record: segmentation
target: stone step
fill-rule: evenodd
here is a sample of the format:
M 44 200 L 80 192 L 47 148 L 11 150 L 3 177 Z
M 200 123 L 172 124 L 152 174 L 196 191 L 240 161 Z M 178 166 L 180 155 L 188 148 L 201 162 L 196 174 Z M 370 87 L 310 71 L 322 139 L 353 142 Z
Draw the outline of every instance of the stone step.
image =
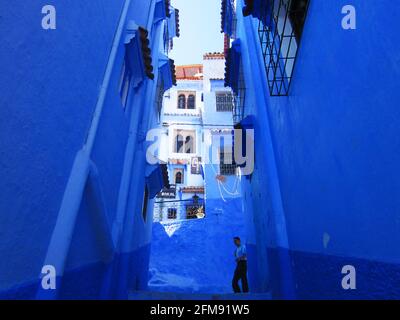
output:
M 130 293 L 129 300 L 271 300 L 271 293 L 257 293 L 225 294 L 218 294 L 196 293 L 182 293 L 166 292 L 144 291 L 138 291 Z

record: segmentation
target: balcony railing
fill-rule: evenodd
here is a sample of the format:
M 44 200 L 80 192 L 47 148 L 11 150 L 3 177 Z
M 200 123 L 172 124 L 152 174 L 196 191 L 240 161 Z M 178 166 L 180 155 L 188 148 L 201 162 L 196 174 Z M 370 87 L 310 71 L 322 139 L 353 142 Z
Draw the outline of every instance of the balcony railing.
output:
M 153 221 L 156 222 L 162 221 L 175 220 L 196 219 L 205 217 L 205 204 L 204 199 L 195 196 L 191 199 L 183 200 L 168 200 L 156 201 L 154 204 L 154 210 Z
M 299 48 L 310 0 L 270 0 L 264 2 L 258 10 L 260 10 L 259 19 L 260 19 L 258 31 L 267 75 L 269 90 L 271 96 L 288 96 Z

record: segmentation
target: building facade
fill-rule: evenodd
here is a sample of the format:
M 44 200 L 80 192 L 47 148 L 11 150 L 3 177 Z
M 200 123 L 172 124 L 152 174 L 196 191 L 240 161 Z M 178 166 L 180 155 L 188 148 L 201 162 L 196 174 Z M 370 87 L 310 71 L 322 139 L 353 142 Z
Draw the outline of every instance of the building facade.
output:
M 342 1 L 284 0 L 222 0 L 222 30 L 226 35 L 226 49 L 227 63 L 226 84 L 232 88 L 237 99 L 234 115 L 236 128 L 254 129 L 255 159 L 254 172 L 242 181 L 244 204 L 253 224 L 248 241 L 251 288 L 256 291 L 271 291 L 275 297 L 312 299 L 399 298 L 400 254 L 396 244 L 400 240 L 398 212 L 400 143 L 398 135 L 399 119 L 398 103 L 400 96 L 397 89 L 400 77 L 399 64 L 400 40 L 398 36 L 400 4 L 384 0 L 378 2 L 355 0 L 348 5 Z M 346 281 L 346 275 L 354 280 L 350 287 Z M 384 17 L 385 24 L 378 22 Z
M 231 88 L 224 86 L 225 58 L 224 53 L 208 53 L 203 56 L 203 64 L 176 67 L 177 85 L 165 93 L 162 115 L 160 123 L 160 144 L 158 156 L 168 167 L 170 183 L 171 187 L 160 192 L 154 206 L 154 216 L 153 235 L 150 264 L 150 276 L 149 287 L 151 291 L 178 292 L 182 293 L 225 294 L 232 292 L 231 281 L 235 266 L 233 252 L 232 237 L 239 236 L 245 239 L 245 216 L 240 196 L 240 171 L 232 160 L 233 134 L 232 112 L 234 104 Z
M 230 198 L 234 195 L 239 196 L 238 190 L 226 195 L 222 188 L 234 188 L 237 178 L 236 166 L 232 163 L 223 163 L 224 151 L 221 147 L 225 141 L 226 147 L 232 149 L 232 132 L 233 128 L 232 113 L 234 105 L 232 91 L 224 86 L 225 56 L 221 53 L 209 53 L 204 55 L 203 64 L 195 65 L 180 66 L 176 68 L 177 85 L 165 93 L 160 125 L 161 131 L 159 159 L 168 165 L 168 169 L 170 180 L 170 188 L 164 189 L 158 195 L 154 210 L 154 218 L 155 222 L 162 221 L 202 218 L 206 216 L 206 200 L 219 199 L 224 196 Z
M 174 63 L 167 57 L 174 37 L 179 36 L 179 12 L 164 0 L 69 1 L 53 0 L 51 9 L 42 1 L 16 2 L 11 5 L 0 4 L 2 14 L 0 35 L 3 41 L 0 57 L 2 68 L 0 79 L 1 94 L 0 147 L 2 154 L 0 158 L 0 230 L 1 234 L 0 255 L 7 258 L 0 264 L 0 298 L 64 298 L 126 298 L 130 290 L 146 288 L 152 225 L 152 198 L 168 183 L 165 168 L 161 166 L 150 166 L 145 160 L 145 133 L 157 124 L 159 114 L 157 98 L 175 84 Z M 57 23 L 55 28 L 47 29 L 41 28 L 41 21 L 48 9 L 56 15 Z M 44 290 L 41 279 L 47 275 L 56 278 L 56 290 Z

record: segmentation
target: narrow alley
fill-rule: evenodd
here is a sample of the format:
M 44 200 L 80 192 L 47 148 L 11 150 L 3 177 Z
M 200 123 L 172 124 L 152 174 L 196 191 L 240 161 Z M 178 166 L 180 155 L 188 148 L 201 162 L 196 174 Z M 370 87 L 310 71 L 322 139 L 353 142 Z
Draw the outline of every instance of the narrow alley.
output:
M 9 5 L 0 1 L 0 258 L 0 300 L 385 300 L 400 299 L 400 107 L 400 33 L 400 1 L 353 0 L 346 5 L 340 0 L 89 0 L 17 1 Z

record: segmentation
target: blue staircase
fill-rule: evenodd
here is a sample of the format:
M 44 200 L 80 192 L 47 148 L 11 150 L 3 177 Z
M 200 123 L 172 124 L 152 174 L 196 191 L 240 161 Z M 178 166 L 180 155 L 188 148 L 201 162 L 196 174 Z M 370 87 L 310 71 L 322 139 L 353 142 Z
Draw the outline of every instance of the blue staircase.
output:
M 195 300 L 258 300 L 271 300 L 271 293 L 259 293 L 225 294 L 186 293 L 163 292 L 142 291 L 132 292 L 129 296 L 129 300 Z

